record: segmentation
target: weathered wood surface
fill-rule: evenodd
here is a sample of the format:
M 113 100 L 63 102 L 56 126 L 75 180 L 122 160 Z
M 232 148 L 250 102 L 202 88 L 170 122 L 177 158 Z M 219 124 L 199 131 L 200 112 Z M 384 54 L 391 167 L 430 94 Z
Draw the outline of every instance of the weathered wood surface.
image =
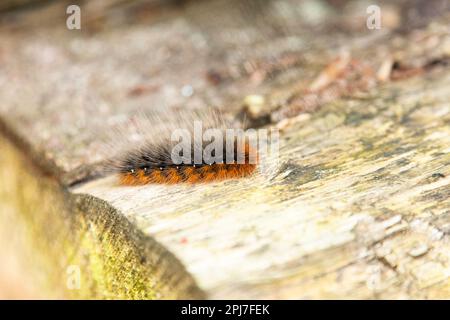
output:
M 31 234 L 36 241 L 30 254 L 26 238 L 15 242 L 24 264 L 32 262 L 52 296 L 128 298 L 450 298 L 450 103 L 450 70 L 447 65 L 450 54 L 449 17 L 444 15 L 415 31 L 394 32 L 389 29 L 401 27 L 401 7 L 389 6 L 390 16 L 382 30 L 365 30 L 365 8 L 347 8 L 345 23 L 327 2 L 305 2 L 301 10 L 289 10 L 297 1 L 282 1 L 278 7 L 255 5 L 243 6 L 234 1 L 194 2 L 155 24 L 105 28 L 91 37 L 52 26 L 10 34 L 6 28 L 0 36 L 2 148 L 2 230 L 16 224 L 19 234 Z M 124 122 L 143 105 L 151 109 L 204 108 L 215 105 L 231 116 L 241 112 L 244 96 L 255 93 L 265 95 L 265 103 L 253 123 L 281 128 L 280 167 L 271 178 L 257 175 L 246 180 L 196 186 L 117 187 L 113 176 L 70 187 L 71 183 L 82 180 L 104 155 L 97 152 L 112 126 Z M 84 285 L 77 291 L 65 289 L 66 266 L 79 264 Z M 193 96 L 181 94 L 185 85 L 194 88 Z M 351 71 L 330 72 L 342 64 Z M 308 104 L 304 96 L 314 97 Z

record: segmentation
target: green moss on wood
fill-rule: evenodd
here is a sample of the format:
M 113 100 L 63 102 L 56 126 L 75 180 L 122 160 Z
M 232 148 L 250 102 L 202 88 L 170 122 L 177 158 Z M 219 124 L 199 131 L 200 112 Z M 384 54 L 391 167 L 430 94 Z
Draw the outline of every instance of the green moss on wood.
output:
M 179 261 L 157 243 L 137 230 L 119 213 L 105 202 L 88 195 L 72 195 L 65 191 L 57 181 L 42 174 L 21 151 L 4 138 L 0 137 L 2 156 L 0 160 L 0 222 L 0 233 L 6 228 L 17 230 L 22 239 L 21 243 L 32 248 L 20 247 L 14 248 L 16 255 L 28 255 L 22 260 L 28 264 L 23 269 L 30 269 L 32 276 L 26 281 L 36 281 L 35 286 L 43 296 L 57 298 L 135 299 L 178 298 L 200 298 L 204 297 Z M 72 278 L 70 266 L 80 267 L 80 287 L 75 289 L 68 284 Z

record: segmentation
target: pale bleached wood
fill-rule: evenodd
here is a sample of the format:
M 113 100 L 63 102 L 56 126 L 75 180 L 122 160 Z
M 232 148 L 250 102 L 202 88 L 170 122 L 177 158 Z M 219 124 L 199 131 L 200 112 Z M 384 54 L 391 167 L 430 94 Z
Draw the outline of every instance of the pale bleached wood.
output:
M 287 0 L 278 8 L 273 0 L 263 7 L 256 0 L 243 7 L 240 1 L 194 1 L 155 24 L 119 24 L 97 29 L 88 14 L 81 32 L 70 32 L 55 20 L 49 28 L 41 16 L 33 17 L 38 27 L 13 33 L 2 29 L 0 39 L 0 115 L 1 153 L 0 218 L 0 227 L 19 237 L 21 241 L 2 241 L 2 246 L 20 243 L 1 252 L 15 252 L 25 261 L 24 270 L 34 268 L 41 276 L 28 276 L 30 281 L 46 279 L 47 285 L 35 284 L 34 289 L 56 297 L 121 298 L 450 298 L 449 203 L 449 110 L 450 92 L 448 16 L 414 32 L 398 33 L 391 30 L 399 24 L 402 7 L 390 6 L 393 19 L 380 30 L 366 30 L 359 8 L 348 11 L 346 20 L 336 17 L 326 1 L 299 10 L 296 0 Z M 363 90 L 335 96 L 292 119 L 269 124 L 284 129 L 281 135 L 280 166 L 273 175 L 199 186 L 174 186 L 118 187 L 113 176 L 70 187 L 73 182 L 82 181 L 105 155 L 98 152 L 113 126 L 127 122 L 135 111 L 143 107 L 154 110 L 218 107 L 231 117 L 241 112 L 245 95 L 258 93 L 266 97 L 261 113 L 279 114 L 296 104 L 292 96 L 303 96 L 305 89 L 317 86 L 319 74 L 343 52 L 376 71 L 390 69 L 394 60 L 407 66 L 404 79 L 389 82 L 389 74 Z M 84 284 L 80 291 L 66 290 L 66 266 L 73 264 L 80 265 Z M 185 85 L 192 85 L 195 94 L 187 98 L 180 93 Z M 309 10 L 315 11 L 314 21 L 307 20 Z
M 117 187 L 113 177 L 92 182 L 75 189 L 75 193 L 88 193 L 105 200 L 118 209 L 142 230 L 162 244 L 179 258 L 203 290 L 212 298 L 425 298 L 449 298 L 450 248 L 448 241 L 450 162 L 450 105 L 450 73 L 430 75 L 426 86 L 421 79 L 415 79 L 377 91 L 374 99 L 340 101 L 326 107 L 311 117 L 295 123 L 282 136 L 280 173 L 271 180 L 258 176 L 245 180 L 198 186 L 167 186 Z

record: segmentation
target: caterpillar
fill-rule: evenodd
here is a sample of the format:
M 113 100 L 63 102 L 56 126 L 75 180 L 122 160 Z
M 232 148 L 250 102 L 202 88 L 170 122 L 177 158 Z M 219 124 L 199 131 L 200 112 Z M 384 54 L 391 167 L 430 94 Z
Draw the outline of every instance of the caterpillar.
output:
M 242 136 L 242 132 L 236 124 L 226 120 L 216 112 L 209 111 L 205 112 L 180 112 L 175 115 L 164 113 L 139 114 L 128 123 L 122 126 L 116 132 L 113 144 L 114 149 L 123 149 L 112 160 L 108 161 L 107 170 L 117 175 L 119 184 L 125 186 L 136 186 L 150 184 L 177 184 L 182 183 L 191 184 L 204 183 L 248 177 L 254 173 L 257 167 L 259 159 L 255 141 L 252 137 Z M 173 152 L 174 148 L 181 143 L 173 138 L 173 133 L 181 129 L 190 140 L 183 145 L 190 149 L 177 154 Z M 203 134 L 199 143 L 195 125 L 200 123 L 205 134 L 209 130 L 215 130 L 216 135 L 214 139 L 204 140 Z M 204 157 L 204 152 L 210 143 L 217 143 L 216 148 L 212 148 L 211 157 Z M 227 130 L 237 130 L 241 135 L 227 135 Z M 222 134 L 222 141 L 215 141 L 217 134 Z M 180 155 L 179 161 L 174 161 L 174 155 Z M 197 160 L 198 152 L 202 152 L 202 157 Z
M 252 175 L 257 165 L 249 163 L 249 144 L 246 142 L 244 151 L 245 157 L 245 163 L 238 164 L 235 159 L 234 163 L 207 163 L 203 162 L 200 164 L 174 164 L 172 160 L 166 156 L 172 153 L 164 146 L 148 146 L 136 152 L 126 154 L 121 161 L 122 163 L 119 173 L 120 177 L 120 184 L 126 185 L 163 184 L 190 183 L 197 183 L 217 181 L 234 178 L 240 178 Z

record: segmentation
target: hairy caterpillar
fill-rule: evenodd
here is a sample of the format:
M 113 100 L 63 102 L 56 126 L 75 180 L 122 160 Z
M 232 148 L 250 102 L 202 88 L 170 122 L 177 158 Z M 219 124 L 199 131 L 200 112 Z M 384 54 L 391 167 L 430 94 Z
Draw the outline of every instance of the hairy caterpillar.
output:
M 164 146 L 148 146 L 136 152 L 126 154 L 121 161 L 121 167 L 119 172 L 121 185 L 138 185 L 154 183 L 162 184 L 191 183 L 198 183 L 216 181 L 233 178 L 239 178 L 248 176 L 254 172 L 256 165 L 249 163 L 249 144 L 246 142 L 244 151 L 245 155 L 245 163 L 207 163 L 203 162 L 200 164 L 174 164 L 168 155 L 170 155 L 170 150 Z
M 131 186 L 153 184 L 204 183 L 229 179 L 248 177 L 254 173 L 258 163 L 258 156 L 255 143 L 251 137 L 226 136 L 226 130 L 239 128 L 224 120 L 219 114 L 210 111 L 206 112 L 185 112 L 177 113 L 176 116 L 163 113 L 139 114 L 127 124 L 120 127 L 116 132 L 112 148 L 122 150 L 106 164 L 108 171 L 118 175 L 119 184 Z M 173 161 L 173 152 L 175 145 L 180 141 L 174 141 L 172 136 L 176 130 L 182 130 L 192 138 L 196 133 L 195 123 L 200 122 L 205 133 L 210 129 L 223 134 L 225 137 L 222 141 L 221 150 L 214 149 L 212 155 L 221 159 L 213 161 L 203 158 L 199 161 L 196 154 L 196 148 L 203 151 L 213 141 L 195 140 L 191 140 L 187 156 L 184 152 L 181 157 L 182 163 Z

